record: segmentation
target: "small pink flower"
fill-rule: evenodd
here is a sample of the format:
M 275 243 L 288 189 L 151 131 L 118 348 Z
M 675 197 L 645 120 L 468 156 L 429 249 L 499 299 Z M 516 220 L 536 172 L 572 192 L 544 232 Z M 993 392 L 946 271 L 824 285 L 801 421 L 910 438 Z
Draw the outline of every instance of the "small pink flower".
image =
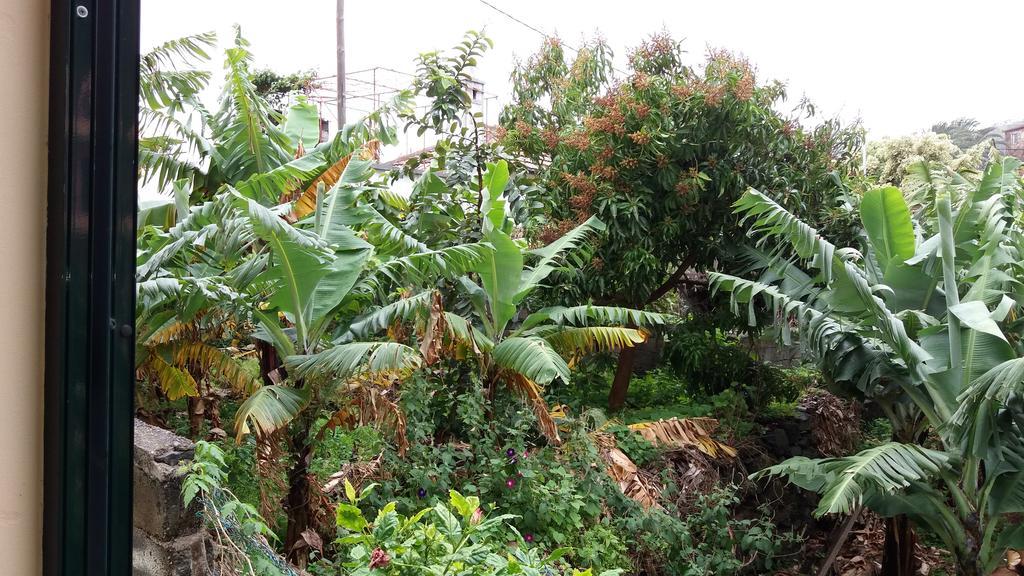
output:
M 479 524 L 482 520 L 484 515 L 482 510 L 478 506 L 474 511 L 471 517 L 470 524 L 475 525 Z
M 508 489 L 509 487 L 510 489 L 514 487 L 516 483 L 515 479 L 511 478 L 508 478 L 505 483 Z
M 369 564 L 369 569 L 383 568 L 388 566 L 391 560 L 384 550 L 378 547 L 372 551 Z
M 528 533 L 524 536 L 524 540 L 528 543 L 532 543 L 534 539 L 533 535 Z

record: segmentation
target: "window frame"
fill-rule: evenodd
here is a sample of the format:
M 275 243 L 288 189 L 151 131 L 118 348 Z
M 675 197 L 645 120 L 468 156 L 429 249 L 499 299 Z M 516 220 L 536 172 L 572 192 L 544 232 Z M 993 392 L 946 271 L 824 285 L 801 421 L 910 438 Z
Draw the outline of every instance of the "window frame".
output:
M 140 0 L 50 0 L 49 162 L 48 167 L 45 314 L 43 572 L 46 576 L 125 575 L 132 571 L 132 511 L 136 185 Z

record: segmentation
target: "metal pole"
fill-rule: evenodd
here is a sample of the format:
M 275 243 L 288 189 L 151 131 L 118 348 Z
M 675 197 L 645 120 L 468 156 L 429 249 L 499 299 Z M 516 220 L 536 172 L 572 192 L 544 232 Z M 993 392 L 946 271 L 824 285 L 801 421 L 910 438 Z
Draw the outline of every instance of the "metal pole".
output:
M 346 119 L 345 106 L 346 108 L 345 55 L 344 24 L 344 0 L 337 0 L 336 23 L 337 45 L 337 108 L 338 124 L 337 129 L 340 130 L 345 126 Z

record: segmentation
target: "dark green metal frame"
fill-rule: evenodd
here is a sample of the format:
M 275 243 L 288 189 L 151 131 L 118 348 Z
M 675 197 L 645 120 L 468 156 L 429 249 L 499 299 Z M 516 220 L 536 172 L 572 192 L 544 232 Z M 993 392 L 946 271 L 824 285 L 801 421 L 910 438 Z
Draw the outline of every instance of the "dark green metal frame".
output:
M 52 0 L 46 286 L 44 509 L 43 563 L 46 576 L 124 575 L 131 574 L 132 526 L 132 457 L 134 362 L 134 299 L 139 30 L 139 0 Z

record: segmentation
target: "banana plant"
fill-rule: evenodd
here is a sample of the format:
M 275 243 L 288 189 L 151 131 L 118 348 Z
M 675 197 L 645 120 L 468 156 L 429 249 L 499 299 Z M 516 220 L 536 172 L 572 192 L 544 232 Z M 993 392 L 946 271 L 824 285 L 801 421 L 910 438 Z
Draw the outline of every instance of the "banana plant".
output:
M 901 193 L 893 187 L 866 191 L 860 211 L 865 233 L 864 250 L 840 249 L 757 190 L 749 190 L 735 205 L 762 247 L 771 242 L 796 254 L 795 263 L 774 259 L 776 271 L 795 268 L 812 280 L 814 290 L 786 291 L 779 284 L 714 273 L 710 279 L 715 290 L 728 291 L 735 312 L 746 306 L 751 323 L 756 300 L 774 309 L 783 336 L 788 338 L 790 322 L 800 326 L 801 341 L 813 351 L 826 373 L 881 401 L 896 429 L 910 430 L 906 437 L 847 457 L 818 460 L 797 457 L 757 473 L 758 477 L 778 475 L 822 495 L 817 514 L 848 513 L 861 503 L 887 517 L 903 515 L 936 533 L 956 558 L 960 574 L 989 574 L 1000 562 L 1006 549 L 1024 547 L 1024 528 L 1009 522 L 1010 514 L 1024 512 L 1024 360 L 1018 311 L 1024 295 L 1021 291 L 1021 199 L 1020 162 L 1011 158 L 990 166 L 980 178 L 919 167 L 929 178 L 935 210 L 919 210 L 922 219 L 915 222 Z M 927 449 L 920 444 L 927 432 L 939 437 L 941 449 Z
M 403 343 L 387 340 L 344 340 L 333 337 L 338 325 L 363 307 L 368 295 L 359 288 L 385 271 L 389 277 L 422 279 L 466 273 L 484 259 L 491 247 L 478 243 L 426 251 L 382 262 L 374 257 L 375 248 L 347 225 L 354 218 L 345 203 L 365 185 L 372 172 L 371 161 L 353 157 L 330 190 L 316 195 L 313 213 L 293 224 L 285 217 L 297 213 L 292 203 L 270 208 L 232 188 L 226 194 L 233 210 L 246 221 L 257 241 L 245 262 L 233 269 L 232 281 L 242 300 L 249 303 L 261 358 L 261 371 L 266 381 L 243 402 L 236 413 L 236 434 L 239 438 L 252 431 L 261 442 L 284 443 L 290 452 L 289 491 L 287 496 L 288 522 L 285 545 L 298 563 L 306 556 L 296 545 L 310 525 L 308 468 L 316 448 L 318 431 L 313 427 L 321 416 L 358 411 L 363 418 L 372 407 L 378 411 L 379 419 L 389 423 L 399 442 L 403 441 L 404 420 L 392 395 L 393 381 L 422 363 L 420 351 Z
M 342 128 L 332 141 L 319 143 L 319 124 L 316 106 L 299 98 L 284 115 L 275 111 L 255 89 L 250 69 L 253 59 L 248 43 L 236 26 L 234 42 L 224 53 L 224 87 L 213 111 L 197 98 L 209 82 L 209 73 L 196 68 L 210 59 L 205 50 L 215 44 L 214 34 L 202 34 L 169 41 L 141 57 L 139 172 L 140 186 L 154 182 L 164 201 L 149 201 L 140 215 L 140 223 L 150 222 L 150 212 L 167 213 L 174 207 L 179 219 L 187 215 L 188 204 L 212 199 L 228 185 L 267 206 L 275 206 L 307 190 L 318 180 L 332 186 L 349 154 L 371 140 L 393 143 L 396 132 L 396 114 L 407 108 L 411 97 L 405 91 L 355 123 Z M 184 193 L 186 202 L 172 202 Z
M 571 362 L 589 353 L 630 347 L 645 341 L 647 334 L 644 330 L 672 321 L 669 316 L 624 308 L 587 305 L 547 308 L 530 313 L 526 309 L 527 299 L 556 270 L 567 265 L 574 250 L 604 228 L 598 218 L 591 218 L 546 246 L 530 249 L 523 240 L 512 239 L 514 224 L 508 213 L 505 193 L 509 178 L 508 163 L 500 161 L 488 165 L 483 177 L 485 195 L 481 202 L 482 238 L 490 248 L 473 266 L 470 274 L 458 276 L 456 286 L 469 305 L 466 316 L 442 309 L 438 300 L 429 291 L 395 302 L 361 318 L 350 327 L 349 338 L 382 329 L 398 319 L 408 318 L 417 313 L 430 312 L 433 329 L 428 334 L 446 335 L 459 342 L 474 358 L 491 397 L 500 384 L 525 400 L 537 417 L 541 432 L 552 442 L 559 442 L 558 430 L 543 396 L 544 388 L 557 381 L 569 382 Z

